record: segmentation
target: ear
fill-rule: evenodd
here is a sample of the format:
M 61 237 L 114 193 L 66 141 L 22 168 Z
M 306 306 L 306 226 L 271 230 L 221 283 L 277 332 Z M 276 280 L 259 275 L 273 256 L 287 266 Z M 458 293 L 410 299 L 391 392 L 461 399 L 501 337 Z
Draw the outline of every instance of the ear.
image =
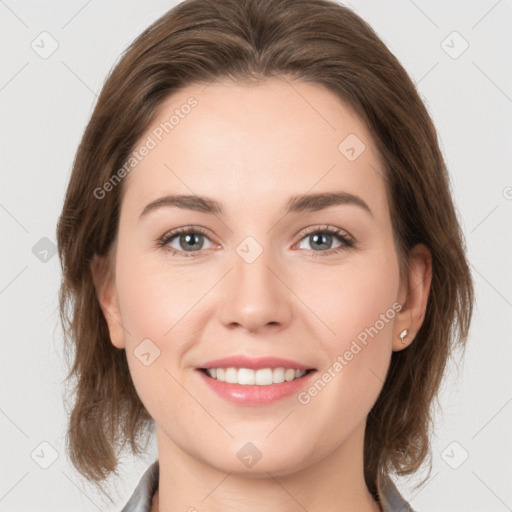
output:
M 95 254 L 91 263 L 91 271 L 98 301 L 108 326 L 111 341 L 114 346 L 120 349 L 125 349 L 125 341 L 124 330 L 121 322 L 121 318 L 117 296 L 112 258 L 101 256 Z
M 407 282 L 401 283 L 399 295 L 398 299 L 402 307 L 396 318 L 392 347 L 394 351 L 399 351 L 407 347 L 412 343 L 424 320 L 429 295 L 432 276 L 432 260 L 430 252 L 424 244 L 418 244 L 411 251 L 409 255 L 409 269 Z M 402 341 L 399 335 L 407 328 L 407 333 Z

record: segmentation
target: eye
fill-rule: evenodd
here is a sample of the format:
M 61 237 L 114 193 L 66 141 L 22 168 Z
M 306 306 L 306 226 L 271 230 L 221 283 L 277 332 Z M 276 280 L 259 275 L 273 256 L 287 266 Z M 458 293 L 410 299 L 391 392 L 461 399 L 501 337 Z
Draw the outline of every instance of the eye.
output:
M 162 238 L 158 240 L 158 245 L 174 255 L 192 256 L 204 249 L 204 239 L 208 240 L 211 243 L 204 230 L 198 227 L 183 227 L 167 232 Z
M 314 256 L 326 256 L 338 253 L 343 250 L 354 246 L 354 240 L 345 232 L 339 228 L 325 226 L 327 227 L 310 231 L 303 236 L 300 243 L 304 240 L 310 245 L 310 250 L 320 254 L 314 254 Z M 332 247 L 333 240 L 338 242 L 339 246 Z M 301 246 L 300 248 L 305 248 Z
M 157 245 L 173 255 L 189 257 L 199 256 L 203 249 L 212 248 L 213 243 L 209 239 L 205 230 L 196 226 L 189 226 L 176 229 L 166 233 L 157 241 Z M 300 245 L 305 240 L 310 246 L 313 256 L 329 256 L 340 252 L 348 248 L 354 247 L 355 243 L 351 236 L 340 228 L 325 226 L 305 233 L 301 233 L 302 237 L 299 243 Z M 204 240 L 206 239 L 212 245 L 209 247 L 205 247 Z M 339 244 L 333 248 L 333 240 Z M 304 249 L 302 245 L 298 248 Z

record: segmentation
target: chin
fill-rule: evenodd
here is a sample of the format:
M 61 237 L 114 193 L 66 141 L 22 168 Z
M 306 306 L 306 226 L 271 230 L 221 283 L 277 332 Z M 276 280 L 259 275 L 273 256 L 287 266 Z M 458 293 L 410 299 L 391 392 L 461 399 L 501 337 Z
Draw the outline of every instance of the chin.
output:
M 253 479 L 268 479 L 269 473 L 273 476 L 286 476 L 306 468 L 312 463 L 311 456 L 306 453 L 301 454 L 296 446 L 274 447 L 272 443 L 262 441 L 261 443 L 248 441 L 235 443 L 232 448 L 221 449 L 219 454 L 212 454 L 205 462 L 220 471 Z

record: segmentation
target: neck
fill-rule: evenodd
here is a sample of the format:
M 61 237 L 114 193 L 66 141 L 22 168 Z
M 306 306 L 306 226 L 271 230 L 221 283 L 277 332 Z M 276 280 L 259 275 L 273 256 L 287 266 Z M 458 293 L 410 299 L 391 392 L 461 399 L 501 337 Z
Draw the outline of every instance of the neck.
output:
M 238 466 L 224 471 L 181 449 L 157 426 L 159 461 L 159 486 L 153 500 L 151 512 L 168 512 L 179 510 L 194 512 L 206 510 L 213 512 L 259 512 L 266 509 L 278 512 L 296 512 L 298 508 L 312 512 L 321 512 L 328 510 L 339 512 L 357 511 L 362 512 L 378 512 L 382 510 L 369 492 L 364 481 L 363 460 L 364 423 L 336 450 L 310 465 L 305 464 L 295 472 L 292 467 L 282 470 L 256 472 L 257 464 L 250 473 L 241 473 Z

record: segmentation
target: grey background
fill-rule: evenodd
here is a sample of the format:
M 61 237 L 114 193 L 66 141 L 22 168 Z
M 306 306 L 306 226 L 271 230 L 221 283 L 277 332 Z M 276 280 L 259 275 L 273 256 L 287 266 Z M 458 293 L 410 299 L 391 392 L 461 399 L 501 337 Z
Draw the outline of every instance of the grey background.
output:
M 0 155 L 1 185 L 0 189 L 1 263 L 0 285 L 2 352 L 0 359 L 0 511 L 75 511 L 118 510 L 124 505 L 147 465 L 156 457 L 154 442 L 145 460 L 123 459 L 119 478 L 109 480 L 116 502 L 110 505 L 74 471 L 66 456 L 64 440 L 67 419 L 62 396 L 66 370 L 57 311 L 57 295 L 60 277 L 58 257 L 52 253 L 56 225 L 76 148 L 106 74 L 129 42 L 177 1 L 46 1 L 0 0 Z M 512 393 L 511 376 L 512 250 L 511 236 L 512 191 L 511 154 L 512 74 L 510 69 L 512 14 L 512 0 L 453 1 L 397 0 L 383 2 L 360 0 L 346 3 L 370 23 L 411 74 L 434 120 L 451 175 L 454 197 L 465 234 L 477 292 L 477 304 L 465 364 L 452 363 L 441 396 L 441 409 L 436 413 L 432 472 L 426 485 L 418 490 L 412 486 L 424 475 L 396 479 L 399 489 L 419 512 L 496 511 L 512 510 Z M 52 38 L 59 44 L 56 52 L 44 59 L 30 45 L 39 45 L 39 52 L 51 50 Z M 46 30 L 52 37 L 39 35 Z

